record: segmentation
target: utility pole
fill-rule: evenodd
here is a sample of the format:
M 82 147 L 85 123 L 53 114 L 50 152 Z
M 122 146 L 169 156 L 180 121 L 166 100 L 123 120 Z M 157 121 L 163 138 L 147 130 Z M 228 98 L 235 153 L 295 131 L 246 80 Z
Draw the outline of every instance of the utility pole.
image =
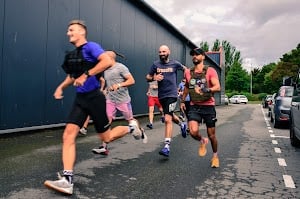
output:
M 250 93 L 252 97 L 252 69 L 250 72 Z
M 250 93 L 252 97 L 252 64 L 251 62 L 250 71 Z

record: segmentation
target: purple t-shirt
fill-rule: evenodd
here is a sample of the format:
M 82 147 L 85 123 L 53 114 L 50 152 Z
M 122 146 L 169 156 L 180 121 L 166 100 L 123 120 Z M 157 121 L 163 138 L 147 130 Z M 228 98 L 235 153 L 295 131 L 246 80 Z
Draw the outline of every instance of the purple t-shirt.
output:
M 164 77 L 163 81 L 158 81 L 158 98 L 161 99 L 169 97 L 172 97 L 177 98 L 177 70 L 184 70 L 183 65 L 179 62 L 175 60 L 171 60 L 167 63 L 163 63 L 159 60 L 154 62 L 150 69 L 149 74 L 149 75 L 153 76 L 155 74 L 159 74 L 161 73 Z
M 98 56 L 105 52 L 104 51 L 102 47 L 98 44 L 94 42 L 87 42 L 82 48 L 82 53 L 85 60 L 96 64 L 98 61 Z M 99 81 L 96 76 L 90 76 L 85 82 L 83 86 L 76 87 L 76 91 L 80 93 L 83 93 L 92 91 L 100 88 L 100 84 Z

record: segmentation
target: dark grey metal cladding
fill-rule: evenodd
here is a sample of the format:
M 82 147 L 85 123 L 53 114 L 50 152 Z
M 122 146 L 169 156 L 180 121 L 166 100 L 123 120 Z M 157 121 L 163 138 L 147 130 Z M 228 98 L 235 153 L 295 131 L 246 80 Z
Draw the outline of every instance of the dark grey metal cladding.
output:
M 127 58 L 119 60 L 128 66 L 137 83 L 130 88 L 133 108 L 135 114 L 148 114 L 146 91 L 148 86 L 145 80 L 145 76 L 154 60 L 158 59 L 158 47 L 163 44 L 170 45 L 172 58 L 180 61 L 187 66 L 193 65 L 188 51 L 196 46 L 176 29 L 142 1 L 124 0 L 47 0 L 2 0 L 0 4 L 0 20 L 1 24 L 0 31 L 0 100 L 0 134 L 10 132 L 49 127 L 63 124 L 73 102 L 74 88 L 64 90 L 64 100 L 55 100 L 52 95 L 58 84 L 66 77 L 61 67 L 65 51 L 73 49 L 66 35 L 67 24 L 71 19 L 78 18 L 85 20 L 88 28 L 88 39 L 100 43 L 104 49 L 112 49 L 123 53 Z

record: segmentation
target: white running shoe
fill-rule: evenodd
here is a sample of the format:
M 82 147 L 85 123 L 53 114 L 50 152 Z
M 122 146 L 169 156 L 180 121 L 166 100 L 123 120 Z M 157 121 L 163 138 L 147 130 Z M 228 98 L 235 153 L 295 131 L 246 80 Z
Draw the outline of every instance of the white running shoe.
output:
M 142 133 L 141 139 L 142 137 L 142 142 L 146 144 L 148 142 L 148 138 L 146 134 L 145 135 L 145 131 L 142 127 L 141 129 Z
M 101 147 L 92 149 L 92 152 L 95 154 L 108 155 L 109 153 L 109 149 L 108 151 L 107 147 L 99 146 Z
M 48 180 L 47 179 L 44 183 L 45 186 L 49 188 L 57 191 L 63 193 L 67 194 L 72 195 L 73 191 L 73 185 L 75 184 L 70 184 L 66 179 L 65 177 L 61 177 L 59 173 L 58 172 L 58 176 L 59 180 L 52 181 Z
M 87 129 L 84 127 L 82 127 L 79 131 L 79 133 L 83 135 L 87 135 Z
M 133 119 L 129 121 L 129 126 L 132 127 L 133 130 L 130 132 L 136 140 L 137 140 L 141 139 L 142 135 L 142 133 L 138 120 L 134 119 Z

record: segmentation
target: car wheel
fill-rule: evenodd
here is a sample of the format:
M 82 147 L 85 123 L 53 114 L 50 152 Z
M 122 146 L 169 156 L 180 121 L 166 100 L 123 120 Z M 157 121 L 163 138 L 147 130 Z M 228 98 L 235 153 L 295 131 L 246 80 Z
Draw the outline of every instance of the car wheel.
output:
M 274 119 L 272 113 L 270 113 L 270 122 L 273 123 L 274 121 Z
M 294 128 L 296 127 L 294 127 L 292 119 L 291 118 L 290 125 L 290 141 L 291 145 L 295 147 L 299 147 L 300 145 L 300 140 L 295 136 L 295 132 Z
M 276 115 L 274 118 L 274 128 L 279 128 L 279 124 L 280 122 L 276 119 Z

